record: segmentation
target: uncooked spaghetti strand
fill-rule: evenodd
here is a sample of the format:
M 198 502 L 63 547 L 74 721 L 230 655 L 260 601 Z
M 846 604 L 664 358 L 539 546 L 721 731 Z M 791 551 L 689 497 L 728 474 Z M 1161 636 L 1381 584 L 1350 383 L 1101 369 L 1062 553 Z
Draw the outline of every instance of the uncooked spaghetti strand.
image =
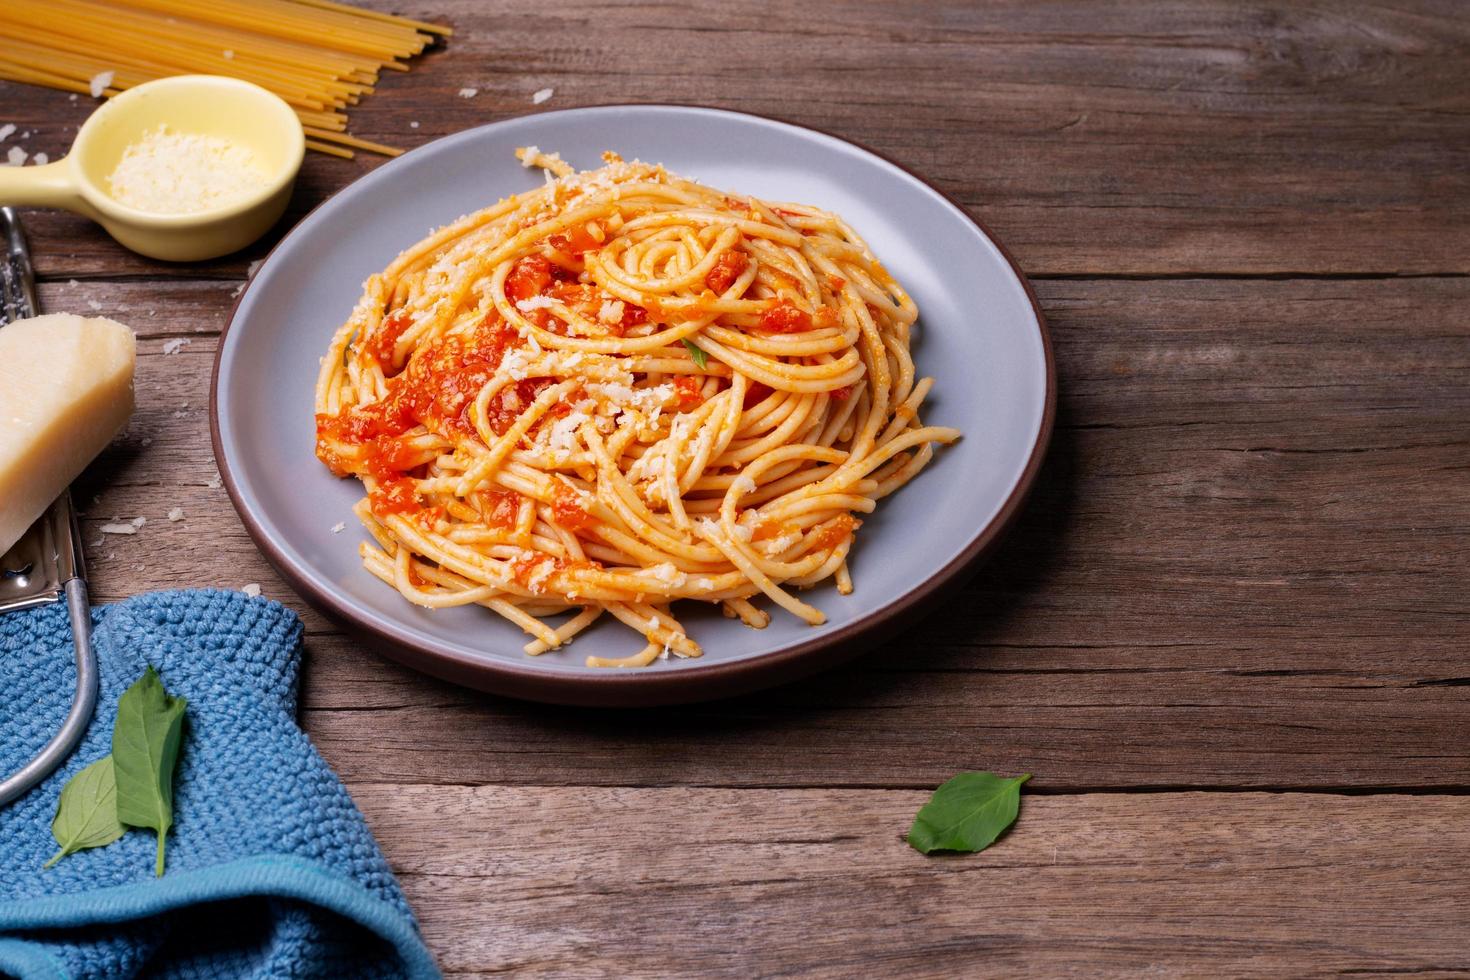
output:
M 452 32 L 449 28 L 320 0 L 6 0 L 8 47 L 0 55 L 0 78 L 88 95 L 105 76 L 112 80 L 101 92 L 108 97 L 147 81 L 179 74 L 201 73 L 226 75 L 259 84 L 284 99 L 312 131 L 307 146 L 315 151 L 351 159 L 351 147 L 393 157 L 399 149 L 348 135 L 345 110 L 373 92 L 379 71 L 408 71 L 408 60 Z

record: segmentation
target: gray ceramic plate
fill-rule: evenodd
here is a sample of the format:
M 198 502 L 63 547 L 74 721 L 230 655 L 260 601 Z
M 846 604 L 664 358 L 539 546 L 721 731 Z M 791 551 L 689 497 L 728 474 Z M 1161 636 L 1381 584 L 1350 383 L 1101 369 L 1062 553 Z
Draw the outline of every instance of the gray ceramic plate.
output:
M 1054 374 L 1046 331 L 1029 288 L 1001 247 L 949 199 L 903 168 L 841 139 L 767 118 L 704 108 L 672 106 L 609 106 L 537 114 L 496 123 L 433 142 L 377 169 L 330 199 L 283 238 L 241 297 L 218 352 L 212 398 L 216 456 L 232 499 L 257 544 L 303 596 L 391 657 L 427 672 L 482 689 L 555 702 L 614 705 L 669 703 L 731 694 L 799 675 L 849 656 L 913 617 L 974 563 L 1014 514 L 1041 461 L 1054 404 Z M 314 457 L 313 386 L 320 355 L 358 297 L 362 281 L 432 229 L 543 179 L 515 161 L 513 148 L 530 144 L 558 153 L 578 167 L 598 166 L 604 149 L 654 162 L 710 185 L 770 198 L 811 203 L 843 214 L 914 297 L 922 315 L 914 353 L 920 373 L 937 379 L 924 420 L 963 429 L 966 436 L 865 520 L 851 559 L 855 593 L 843 598 L 831 586 L 803 594 L 830 617 L 826 626 L 809 627 L 776 609 L 770 627 L 756 632 L 693 603 L 679 615 L 706 651 L 701 659 L 663 661 L 636 671 L 584 667 L 586 655 L 627 655 L 642 641 L 614 621 L 600 624 L 562 651 L 531 659 L 520 651 L 527 637 L 489 611 L 476 608 L 430 611 L 414 607 L 362 569 L 356 552 L 362 533 L 349 508 L 361 496 L 358 482 L 334 479 Z

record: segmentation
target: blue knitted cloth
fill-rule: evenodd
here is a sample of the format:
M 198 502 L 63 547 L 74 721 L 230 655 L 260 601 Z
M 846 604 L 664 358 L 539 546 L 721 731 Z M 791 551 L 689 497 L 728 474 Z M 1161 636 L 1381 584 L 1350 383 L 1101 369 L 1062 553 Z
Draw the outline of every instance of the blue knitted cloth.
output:
M 302 626 L 297 616 L 278 604 L 228 591 L 153 592 L 94 612 L 101 685 L 96 716 L 80 746 L 60 770 L 0 813 L 0 970 L 24 978 L 339 978 L 425 978 L 439 975 L 389 867 L 344 788 L 295 723 Z M 70 775 L 108 753 L 118 697 L 152 663 L 170 692 L 188 699 L 185 733 L 176 781 L 175 824 L 168 837 L 166 875 L 154 878 L 154 832 L 133 830 L 109 846 L 72 854 L 44 872 L 41 865 L 57 850 L 49 829 L 61 788 Z M 0 616 L 0 768 L 9 774 L 29 759 L 59 726 L 69 704 L 75 680 L 70 633 L 63 604 Z

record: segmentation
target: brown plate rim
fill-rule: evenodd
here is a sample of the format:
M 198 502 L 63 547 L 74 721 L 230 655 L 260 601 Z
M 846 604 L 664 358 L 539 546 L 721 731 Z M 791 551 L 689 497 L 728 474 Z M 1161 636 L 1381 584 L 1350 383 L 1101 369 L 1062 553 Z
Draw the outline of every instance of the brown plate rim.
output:
M 904 164 L 864 144 L 832 132 L 776 116 L 695 103 L 650 102 L 646 103 L 613 102 L 557 109 L 677 108 L 710 111 L 772 122 L 835 139 L 859 149 L 910 175 L 956 208 L 997 249 L 1024 290 L 1035 317 L 1046 365 L 1043 415 L 1031 453 L 1020 476 L 997 513 L 953 560 L 884 606 L 820 636 L 757 657 L 722 663 L 696 664 L 680 670 L 652 672 L 590 669 L 584 673 L 553 674 L 525 666 L 481 660 L 438 648 L 429 639 L 416 644 L 393 637 L 373 621 L 297 575 L 283 553 L 241 502 L 231 465 L 222 451 L 218 404 L 219 375 L 226 339 L 254 279 L 236 296 L 216 350 L 210 381 L 210 433 L 215 460 L 230 500 L 252 540 L 287 583 L 312 606 L 387 657 L 413 669 L 475 689 L 542 702 L 599 707 L 628 707 L 686 703 L 740 694 L 801 677 L 855 657 L 899 625 L 903 615 L 929 607 L 965 580 L 1013 523 L 1040 470 L 1053 433 L 1057 396 L 1056 364 L 1050 331 L 1032 286 L 1005 244 L 953 197 Z M 308 211 L 267 253 L 261 265 L 317 210 L 345 189 L 345 185 Z M 529 112 L 503 117 L 485 126 L 546 113 Z

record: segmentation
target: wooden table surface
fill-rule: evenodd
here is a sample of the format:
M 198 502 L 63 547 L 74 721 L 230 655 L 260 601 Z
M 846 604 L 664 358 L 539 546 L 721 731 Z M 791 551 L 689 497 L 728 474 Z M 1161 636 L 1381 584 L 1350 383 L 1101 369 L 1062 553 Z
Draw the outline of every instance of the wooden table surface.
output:
M 357 134 L 406 146 L 520 113 L 607 102 L 691 101 L 777 115 L 847 136 L 906 162 L 987 222 L 1034 281 L 1055 341 L 1060 381 L 1059 425 L 1037 489 L 1015 532 L 959 599 L 881 650 L 821 677 L 726 703 L 627 713 L 551 708 L 485 696 L 425 678 L 372 656 L 302 604 L 258 555 L 217 481 L 208 436 L 208 377 L 219 334 L 249 263 L 268 246 L 205 265 L 165 265 L 128 254 L 84 220 L 53 212 L 28 215 L 47 309 L 113 314 L 139 331 L 138 412 L 128 431 L 81 479 L 87 540 L 114 518 L 147 517 L 142 533 L 92 548 L 94 593 L 104 602 L 154 588 L 254 583 L 304 615 L 308 630 L 303 726 L 349 785 L 418 912 L 426 938 L 448 975 L 925 976 L 1132 973 L 1257 975 L 1470 974 L 1470 19 L 1464 4 L 1056 3 L 605 4 L 411 0 L 400 12 L 452 22 L 459 34 L 352 113 Z M 933 786 L 967 769 L 1033 773 L 1014 832 L 982 855 L 925 859 L 901 837 Z M 60 157 L 93 103 L 37 88 L 1 85 L 0 104 L 27 149 Z M 292 218 L 382 162 L 310 156 Z

